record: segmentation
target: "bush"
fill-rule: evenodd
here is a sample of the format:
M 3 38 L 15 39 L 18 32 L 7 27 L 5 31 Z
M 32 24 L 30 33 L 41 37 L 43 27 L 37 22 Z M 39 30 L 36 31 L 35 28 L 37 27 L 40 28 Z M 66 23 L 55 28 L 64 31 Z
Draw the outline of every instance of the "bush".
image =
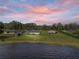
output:
M 76 35 L 75 35 L 72 33 L 61 31 L 63 33 L 69 36 L 79 39 L 79 30 L 77 34 L 77 32 L 78 31 L 74 32 Z
M 0 30 L 0 34 L 1 34 L 5 31 L 2 30 Z
M 79 35 L 79 30 L 76 30 L 74 33 L 74 34 Z

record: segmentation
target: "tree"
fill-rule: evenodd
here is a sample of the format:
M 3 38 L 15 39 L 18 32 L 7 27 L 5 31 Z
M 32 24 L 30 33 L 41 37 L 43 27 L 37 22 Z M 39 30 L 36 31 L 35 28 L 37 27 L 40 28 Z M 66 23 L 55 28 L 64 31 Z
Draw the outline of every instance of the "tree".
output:
M 33 30 L 37 28 L 37 25 L 34 23 L 29 23 L 25 24 L 25 29 L 29 30 Z
M 76 23 L 72 23 L 71 26 L 72 30 L 77 30 L 78 28 L 78 24 Z
M 69 23 L 71 24 L 66 24 L 65 27 L 66 30 L 77 30 L 79 26 L 78 24 L 74 23 Z
M 4 31 L 4 23 L 2 22 L 0 22 L 0 33 L 3 33 Z
M 65 30 L 69 30 L 70 26 L 69 28 L 68 24 L 65 24 L 64 27 Z
M 42 27 L 42 30 L 50 30 L 51 28 L 51 26 L 45 25 L 40 26 Z
M 10 29 L 15 30 L 22 30 L 22 23 L 15 21 L 13 21 L 9 23 L 9 25 Z
M 52 28 L 50 29 L 57 30 L 57 24 L 53 24 L 51 27 Z
M 63 25 L 60 23 L 58 23 L 57 26 L 57 30 L 63 30 Z

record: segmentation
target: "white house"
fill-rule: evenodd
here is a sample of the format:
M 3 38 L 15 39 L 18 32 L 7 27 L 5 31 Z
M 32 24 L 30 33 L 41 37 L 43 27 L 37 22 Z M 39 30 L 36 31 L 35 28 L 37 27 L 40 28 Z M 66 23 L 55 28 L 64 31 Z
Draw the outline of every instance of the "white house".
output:
M 40 31 L 36 30 L 28 30 L 30 31 L 26 31 L 25 34 L 34 35 L 40 35 Z
M 48 34 L 56 34 L 58 32 L 54 30 L 50 30 L 49 32 L 48 30 Z
M 6 30 L 5 29 L 4 34 L 15 34 L 15 30 Z

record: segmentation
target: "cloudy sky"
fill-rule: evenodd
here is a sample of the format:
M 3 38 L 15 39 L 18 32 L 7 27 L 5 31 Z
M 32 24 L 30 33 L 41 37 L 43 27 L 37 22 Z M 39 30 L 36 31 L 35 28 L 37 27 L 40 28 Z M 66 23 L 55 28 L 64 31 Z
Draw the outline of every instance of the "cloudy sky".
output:
M 76 22 L 78 23 L 79 21 L 79 0 L 0 0 L 0 21 L 6 22 L 10 22 L 14 20 L 17 21 L 24 23 L 28 23 L 32 22 L 38 24 L 51 24 L 61 22 L 63 23 Z

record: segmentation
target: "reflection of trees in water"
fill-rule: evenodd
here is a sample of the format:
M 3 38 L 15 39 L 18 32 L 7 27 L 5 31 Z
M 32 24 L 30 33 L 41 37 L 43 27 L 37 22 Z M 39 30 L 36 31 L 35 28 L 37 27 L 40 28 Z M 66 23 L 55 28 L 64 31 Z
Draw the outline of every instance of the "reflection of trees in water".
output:
M 4 57 L 10 59 L 15 59 L 16 55 L 16 44 L 11 44 L 11 45 L 7 47 L 6 54 L 8 56 Z
M 12 44 L 8 45 L 9 44 L 5 45 L 0 45 L 0 59 L 15 59 L 16 55 L 16 44 Z
M 79 49 L 77 49 L 65 47 L 54 46 L 44 45 L 30 44 L 12 44 L 8 45 L 9 44 L 5 45 L 0 45 L 0 59 L 79 59 Z

